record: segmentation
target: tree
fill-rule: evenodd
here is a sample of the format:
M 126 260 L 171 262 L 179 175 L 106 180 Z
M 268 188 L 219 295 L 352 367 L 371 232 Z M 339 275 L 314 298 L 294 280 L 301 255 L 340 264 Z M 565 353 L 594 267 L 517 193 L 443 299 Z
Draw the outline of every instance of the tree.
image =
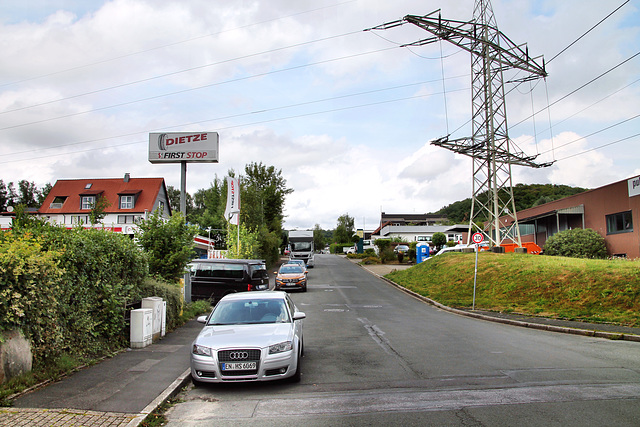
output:
M 50 183 L 46 183 L 43 188 L 39 191 L 37 203 L 39 207 L 43 205 L 45 199 L 53 187 Z
M 438 250 L 442 248 L 447 242 L 447 236 L 443 233 L 441 232 L 437 232 L 432 235 L 431 241 L 432 243 Z
M 14 189 L 12 181 L 6 184 L 0 179 L 0 211 L 6 211 L 9 206 L 14 206 L 16 203 L 17 196 Z
M 282 226 L 284 218 L 284 205 L 286 196 L 294 191 L 287 187 L 281 171 L 272 166 L 267 167 L 261 163 L 254 162 L 245 166 L 246 175 L 240 177 L 241 194 L 240 199 L 240 221 L 249 232 L 256 233 L 259 248 L 259 256 L 263 258 L 269 263 L 273 263 L 279 259 L 279 250 L 282 240 Z
M 284 217 L 284 205 L 286 196 L 294 191 L 286 187 L 286 183 L 281 170 L 276 170 L 274 166 L 267 167 L 261 163 L 254 162 L 245 166 L 245 176 L 241 178 L 241 221 L 246 224 L 248 228 L 256 230 L 263 224 L 271 232 L 276 232 L 279 237 Z
M 107 197 L 98 196 L 95 203 L 92 208 L 89 214 L 89 220 L 91 225 L 94 225 L 100 222 L 106 215 L 105 210 L 112 204 L 105 198 Z
M 337 226 L 335 231 L 334 236 L 336 243 L 350 243 L 354 242 L 354 218 L 349 216 L 348 214 L 344 214 L 339 217 L 337 221 Z
M 313 231 L 314 245 L 314 246 L 316 250 L 320 250 L 324 249 L 325 246 L 324 233 L 319 224 L 315 224 Z
M 165 220 L 161 215 L 160 211 L 156 210 L 147 220 L 142 220 L 139 224 L 139 229 L 135 234 L 141 246 L 148 255 L 150 273 L 158 275 L 168 282 L 177 282 L 179 278 L 183 276 L 187 263 L 192 260 L 195 252 L 193 248 L 194 244 L 193 240 L 197 232 L 197 227 L 187 225 L 184 216 L 179 212 L 175 212 L 169 220 Z
M 226 199 L 225 186 L 222 181 L 216 176 L 208 189 L 200 189 L 194 195 L 194 207 L 192 213 L 188 218 L 190 222 L 198 225 L 202 234 L 206 233 L 209 227 L 214 230 L 222 230 L 226 229 L 226 221 L 224 217 L 224 212 L 226 205 Z
M 175 188 L 169 185 L 167 188 L 167 196 L 172 212 L 180 212 L 180 199 L 181 193 L 180 189 Z M 193 210 L 194 206 L 193 198 L 187 191 L 186 198 L 186 217 L 189 223 L 190 221 L 190 215 Z
M 25 207 L 34 208 L 39 207 L 38 200 L 40 196 L 40 192 L 34 182 L 30 182 L 26 180 L 21 180 L 18 184 L 18 198 L 17 203 L 20 204 L 27 206 Z

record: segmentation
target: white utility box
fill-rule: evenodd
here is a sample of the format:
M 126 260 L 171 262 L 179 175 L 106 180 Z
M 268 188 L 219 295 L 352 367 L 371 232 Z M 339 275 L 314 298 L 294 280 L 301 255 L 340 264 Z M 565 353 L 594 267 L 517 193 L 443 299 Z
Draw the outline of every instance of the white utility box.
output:
M 152 344 L 152 319 L 153 313 L 151 309 L 136 309 L 131 311 L 130 328 L 130 342 L 131 348 L 143 348 L 151 344 Z
M 160 339 L 162 331 L 162 325 L 166 322 L 164 318 L 166 317 L 166 309 L 161 297 L 152 297 L 142 298 L 142 309 L 151 309 L 153 313 L 152 326 L 152 331 L 153 341 Z
M 163 308 L 162 319 L 161 332 L 161 336 L 164 337 L 166 333 L 166 318 L 167 306 L 167 302 L 165 301 L 163 301 Z

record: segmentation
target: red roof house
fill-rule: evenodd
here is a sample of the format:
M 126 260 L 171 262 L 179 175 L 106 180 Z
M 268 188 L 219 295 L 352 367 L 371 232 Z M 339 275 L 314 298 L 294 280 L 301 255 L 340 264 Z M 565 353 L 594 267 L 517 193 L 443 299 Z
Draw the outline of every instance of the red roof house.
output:
M 71 227 L 81 224 L 90 226 L 89 215 L 98 200 L 105 199 L 108 205 L 104 210 L 105 215 L 100 225 L 110 227 L 117 231 L 129 234 L 133 232 L 134 225 L 138 220 L 159 209 L 164 217 L 169 217 L 171 213 L 166 186 L 163 178 L 132 178 L 128 173 L 122 179 L 80 179 L 58 180 L 48 194 L 38 212 L 38 216 L 47 218 L 49 222 Z

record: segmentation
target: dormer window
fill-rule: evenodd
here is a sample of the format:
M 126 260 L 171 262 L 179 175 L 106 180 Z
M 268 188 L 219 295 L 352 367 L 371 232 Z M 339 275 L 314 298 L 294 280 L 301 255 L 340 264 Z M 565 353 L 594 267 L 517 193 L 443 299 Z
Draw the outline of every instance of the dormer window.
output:
M 85 210 L 89 210 L 94 208 L 96 201 L 96 197 L 94 196 L 82 196 L 81 199 L 81 209 Z
M 56 196 L 50 205 L 50 209 L 61 209 L 67 197 L 65 196 Z
M 132 195 L 121 195 L 120 198 L 120 209 L 133 209 L 134 205 L 134 196 Z

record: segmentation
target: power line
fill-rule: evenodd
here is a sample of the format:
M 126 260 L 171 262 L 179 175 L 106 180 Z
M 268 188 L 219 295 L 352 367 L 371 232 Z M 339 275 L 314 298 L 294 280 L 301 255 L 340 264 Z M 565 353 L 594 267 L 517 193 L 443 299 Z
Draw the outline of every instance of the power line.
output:
M 636 133 L 638 134 L 633 135 L 605 144 L 586 150 L 582 152 L 567 156 L 563 158 L 557 160 L 557 161 L 561 161 L 566 160 L 570 158 L 576 157 L 587 153 L 593 151 L 623 142 L 630 139 L 635 138 L 640 136 L 640 133 Z
M 307 113 L 276 118 L 217 128 L 218 131 L 250 126 L 279 121 L 330 113 L 391 103 L 423 98 L 441 94 L 442 93 L 430 93 L 374 102 Z M 114 145 L 106 147 L 99 147 L 51 155 L 25 158 L 27 159 L 1 161 L 0 164 L 28 161 L 44 158 L 100 150 L 128 145 L 133 145 L 141 143 L 148 143 L 148 141 L 136 141 L 134 142 Z M 170 127 L 164 127 L 162 128 L 154 129 L 115 136 L 103 138 L 88 140 L 41 149 L 31 150 L 15 153 L 7 154 L 3 156 L 23 154 L 36 151 L 40 152 L 46 149 L 51 149 L 94 142 L 135 135 L 144 132 L 158 131 L 170 128 Z M 215 118 L 199 121 L 175 125 L 171 126 L 173 127 L 186 126 L 205 123 L 226 118 Z M 228 117 L 235 117 L 247 115 L 256 114 L 256 112 L 252 112 Z M 464 91 L 469 90 L 467 88 L 455 90 L 449 92 Z
M 147 49 L 106 59 L 99 61 L 78 66 L 54 72 L 32 77 L 17 81 L 1 84 L 0 87 L 12 85 L 26 82 L 81 69 L 114 61 L 161 49 L 186 43 L 205 38 L 216 36 L 224 33 L 248 28 L 283 19 L 314 12 L 354 2 L 357 0 L 348 0 L 342 2 L 288 15 L 261 21 L 217 32 L 199 36 Z
M 559 56 L 571 47 L 590 32 L 602 23 L 629 2 L 631 0 L 627 0 L 614 10 L 593 26 L 579 37 L 562 50 L 549 60 L 548 59 L 547 64 L 549 63 Z
M 65 115 L 46 119 L 14 125 L 0 128 L 0 131 L 22 127 L 80 115 L 114 108 L 157 99 L 166 97 L 195 91 L 220 85 L 237 82 L 284 72 L 301 69 L 314 66 L 352 58 L 381 52 L 396 48 L 394 47 L 382 49 L 360 53 L 305 64 L 251 75 L 214 83 L 167 93 L 106 106 L 87 110 Z
M 512 128 L 521 124 L 533 117 L 537 114 L 543 111 L 560 102 L 598 80 L 599 79 L 640 55 L 640 52 L 637 53 L 626 59 L 594 78 L 575 89 L 563 96 L 549 104 L 544 108 L 533 114 L 510 126 Z
M 9 110 L 1 111 L 0 114 L 9 113 L 46 105 L 108 91 L 151 81 L 184 73 L 233 62 L 240 60 L 263 55 L 319 42 L 329 40 L 354 34 L 359 34 L 361 31 L 354 31 L 354 32 L 337 35 L 300 43 L 270 50 L 247 55 L 207 64 L 160 75 L 108 87 L 78 94 L 27 106 L 22 107 Z M 237 81 L 232 79 L 230 82 Z

